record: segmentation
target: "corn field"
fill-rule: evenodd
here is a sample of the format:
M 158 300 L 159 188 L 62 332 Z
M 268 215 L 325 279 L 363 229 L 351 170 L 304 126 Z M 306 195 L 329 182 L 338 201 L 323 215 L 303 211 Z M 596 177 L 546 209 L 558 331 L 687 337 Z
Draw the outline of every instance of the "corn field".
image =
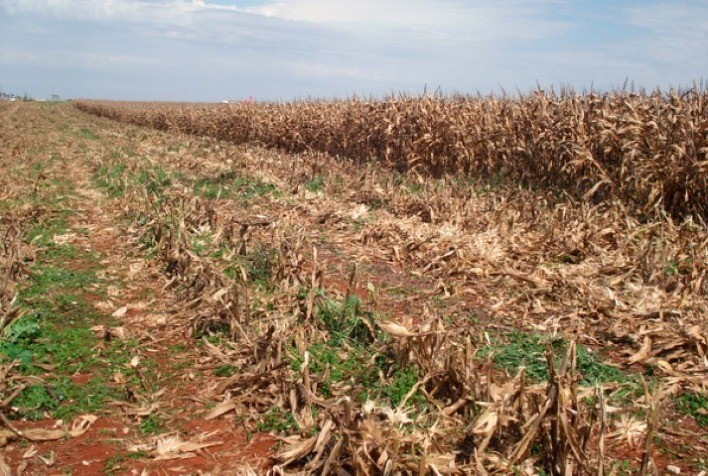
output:
M 539 92 L 517 98 L 477 97 L 402 97 L 380 100 L 314 101 L 220 105 L 162 104 L 82 101 L 75 103 L 79 109 L 94 114 L 153 128 L 209 136 L 238 143 L 258 143 L 292 152 L 317 151 L 361 162 L 382 161 L 398 169 L 412 170 L 436 176 L 451 174 L 478 178 L 511 180 L 525 186 L 562 190 L 578 198 L 596 201 L 619 199 L 639 213 L 646 214 L 660 206 L 675 216 L 708 216 L 708 93 L 701 92 L 638 94 L 631 93 L 550 95 Z

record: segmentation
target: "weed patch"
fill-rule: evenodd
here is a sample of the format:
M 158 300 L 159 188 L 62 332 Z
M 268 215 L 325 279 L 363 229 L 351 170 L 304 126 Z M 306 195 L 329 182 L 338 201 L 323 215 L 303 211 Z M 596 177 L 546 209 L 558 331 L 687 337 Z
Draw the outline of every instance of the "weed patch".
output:
M 313 193 L 321 192 L 324 187 L 325 181 L 322 174 L 317 175 L 305 184 L 305 189 Z
M 381 400 L 391 406 L 398 406 L 419 381 L 419 370 L 415 365 L 401 366 L 377 350 L 386 345 L 384 336 L 375 330 L 375 320 L 372 313 L 363 309 L 363 305 L 355 295 L 341 302 L 330 298 L 318 291 L 319 302 L 316 312 L 317 317 L 328 337 L 325 341 L 311 344 L 307 349 L 310 355 L 309 368 L 311 375 L 316 375 L 320 392 L 326 397 L 331 397 L 337 393 L 338 388 L 351 387 L 351 394 L 360 402 L 371 400 Z M 407 403 L 420 409 L 425 403 L 425 399 L 421 391 L 415 391 Z M 304 356 L 295 355 L 291 361 L 291 369 L 296 372 L 300 371 L 304 361 Z
M 81 137 L 94 141 L 99 140 L 100 138 L 96 133 L 91 130 L 87 128 L 83 128 L 79 129 L 78 133 Z
M 255 427 L 258 432 L 271 432 L 288 434 L 298 430 L 299 426 L 296 421 L 292 413 L 288 412 L 277 406 L 273 406 L 269 411 L 262 415 L 260 420 Z
M 236 373 L 236 369 L 237 370 L 235 366 L 226 364 L 218 367 L 214 370 L 214 375 L 218 377 L 229 377 Z
M 260 197 L 267 195 L 279 195 L 278 187 L 271 183 L 265 182 L 260 179 L 242 176 L 240 176 L 233 172 L 227 172 L 214 177 L 209 177 L 197 179 L 192 186 L 194 193 L 203 197 L 211 199 L 222 198 L 236 198 L 242 200 L 247 200 L 257 196 Z
M 708 394 L 702 393 L 684 393 L 678 396 L 677 396 L 675 400 L 678 411 L 682 414 L 692 416 L 701 427 L 708 427 Z
M 117 163 L 113 163 L 107 166 L 104 165 L 99 167 L 94 174 L 94 184 L 98 187 L 106 190 L 110 197 L 117 198 L 124 196 L 126 185 L 125 177 L 127 165 L 119 162 Z
M 501 368 L 513 374 L 517 373 L 520 367 L 525 367 L 525 372 L 533 381 L 542 381 L 548 379 L 548 366 L 545 355 L 546 350 L 550 349 L 553 353 L 555 366 L 559 366 L 566 349 L 567 343 L 564 339 L 548 337 L 533 333 L 514 332 L 504 336 L 503 340 L 484 347 L 477 354 L 478 358 L 484 359 L 491 355 L 493 362 Z M 602 362 L 598 355 L 591 352 L 582 345 L 577 345 L 577 359 L 578 371 L 584 376 L 580 384 L 589 385 L 605 382 L 627 382 L 630 378 L 620 370 Z
M 274 269 L 277 264 L 278 257 L 276 249 L 265 246 L 257 246 L 246 255 L 240 255 L 234 256 L 226 266 L 224 270 L 225 275 L 235 280 L 241 280 L 244 272 L 248 282 L 262 289 L 269 289 Z M 217 258 L 222 257 L 225 253 L 225 249 L 219 249 L 211 256 Z
M 101 341 L 91 329 L 95 324 L 103 322 L 110 325 L 110 318 L 99 314 L 83 296 L 85 289 L 103 283 L 96 275 L 98 255 L 64 244 L 56 244 L 52 238 L 58 234 L 70 232 L 65 215 L 56 219 L 41 223 L 30 229 L 29 236 L 35 243 L 40 245 L 39 258 L 18 294 L 18 304 L 23 314 L 4 329 L 0 341 L 0 353 L 4 359 L 17 362 L 19 372 L 25 375 L 41 376 L 36 382 L 23 389 L 12 401 L 14 412 L 11 416 L 32 419 L 40 419 L 48 415 L 67 420 L 79 414 L 97 412 L 107 399 L 121 399 L 120 390 L 108 384 L 110 375 L 117 371 L 125 372 L 130 380 L 138 378 L 124 369 L 133 348 L 139 344 L 135 341 L 115 339 L 109 342 Z M 85 374 L 87 379 L 74 379 Z M 46 373 L 50 365 L 53 370 L 50 374 Z
M 144 451 L 138 451 L 134 452 L 123 453 L 119 452 L 107 459 L 104 465 L 104 469 L 106 474 L 110 476 L 123 469 L 123 465 L 129 460 L 136 460 L 148 457 L 150 455 Z
M 145 435 L 153 435 L 158 434 L 163 432 L 164 425 L 164 421 L 160 416 L 153 413 L 147 416 L 140 424 L 139 428 L 141 433 Z

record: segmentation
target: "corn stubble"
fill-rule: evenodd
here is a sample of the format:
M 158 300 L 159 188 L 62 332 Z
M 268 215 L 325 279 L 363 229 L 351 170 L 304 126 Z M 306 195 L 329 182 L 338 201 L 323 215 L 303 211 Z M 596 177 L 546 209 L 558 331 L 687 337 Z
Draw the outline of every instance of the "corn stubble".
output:
M 516 100 L 501 98 L 402 98 L 386 100 L 216 106 L 82 102 L 76 105 L 84 111 L 141 125 L 302 152 L 297 164 L 284 164 L 281 157 L 251 165 L 260 171 L 282 176 L 319 172 L 331 183 L 321 152 L 353 159 L 363 168 L 346 202 L 388 204 L 382 218 L 354 233 L 338 225 L 350 214 L 336 201 L 305 196 L 297 208 L 283 209 L 283 200 L 271 199 L 273 220 L 255 217 L 223 200 L 208 200 L 176 185 L 156 197 L 143 187 L 126 184 L 121 206 L 129 217 L 141 216 L 133 230 L 137 240 L 155 250 L 171 285 L 180 291 L 193 334 L 227 333 L 230 341 L 215 344 L 204 338 L 204 351 L 212 361 L 239 369 L 214 390 L 223 400 L 205 416 L 212 419 L 233 411 L 249 422 L 273 408 L 288 409 L 293 427 L 276 456 L 271 474 L 536 474 L 539 467 L 552 474 L 610 474 L 606 442 L 623 436 L 644 447 L 649 462 L 658 404 L 682 388 L 700 388 L 708 350 L 705 323 L 708 237 L 699 221 L 706 216 L 706 95 L 702 93 L 682 95 L 528 96 Z M 508 376 L 478 355 L 495 326 L 449 325 L 444 315 L 429 308 L 421 315 L 375 320 L 356 332 L 373 356 L 363 366 L 382 359 L 402 368 L 418 368 L 418 382 L 396 403 L 356 398 L 363 382 L 341 381 L 324 387 L 330 369 L 316 371 L 313 345 L 333 339 L 333 329 L 323 324 L 326 304 L 319 290 L 330 289 L 326 255 L 303 223 L 328 224 L 341 240 L 385 254 L 377 257 L 438 281 L 436 296 L 470 292 L 495 316 L 511 315 L 528 327 L 560 330 L 570 339 L 559 361 L 548 348 L 546 381 L 532 381 L 523 369 Z M 659 390 L 645 385 L 633 402 L 649 415 L 641 421 L 609 403 L 618 385 L 581 386 L 576 340 L 598 340 L 632 344 L 623 358 L 626 364 L 651 363 L 663 381 Z M 212 249 L 226 250 L 226 260 L 237 261 L 264 244 L 274 251 L 267 279 L 270 293 L 259 293 L 245 265 L 228 274 L 223 266 L 224 257 L 195 250 L 194 241 L 205 229 L 210 232 Z M 448 176 L 500 177 L 569 193 L 569 201 L 552 204 L 553 198 L 518 189 L 481 196 Z M 419 175 L 447 176 L 444 186 L 418 196 L 391 182 L 381 184 L 372 160 Z M 213 165 L 177 154 L 165 158 L 178 170 L 202 170 Z M 342 354 L 353 354 L 359 341 L 347 338 L 340 343 Z M 392 386 L 392 375 L 379 372 L 381 386 Z M 689 218 L 676 224 L 671 215 Z M 109 158 L 96 165 L 110 167 Z M 335 297 L 346 301 L 349 291 Z M 624 419 L 611 421 L 618 411 Z

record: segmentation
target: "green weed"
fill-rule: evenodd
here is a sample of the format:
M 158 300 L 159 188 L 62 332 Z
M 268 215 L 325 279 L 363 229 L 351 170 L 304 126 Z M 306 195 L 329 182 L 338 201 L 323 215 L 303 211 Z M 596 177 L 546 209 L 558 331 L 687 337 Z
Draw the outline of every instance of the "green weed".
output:
M 162 433 L 164 428 L 164 421 L 160 416 L 153 413 L 149 415 L 140 423 L 139 428 L 140 432 L 145 435 L 153 435 Z
M 47 414 L 67 420 L 79 414 L 97 412 L 107 399 L 121 399 L 120 390 L 107 384 L 109 377 L 114 371 L 122 370 L 136 387 L 140 383 L 132 372 L 124 368 L 138 342 L 133 340 L 101 342 L 90 328 L 97 323 L 112 324 L 110 318 L 97 313 L 94 308 L 82 295 L 86 288 L 103 283 L 96 275 L 98 255 L 66 245 L 55 245 L 51 239 L 56 233 L 69 231 L 64 217 L 37 225 L 29 231 L 35 242 L 44 245 L 40 250 L 38 263 L 31 268 L 32 274 L 23 284 L 18 296 L 18 304 L 25 313 L 4 329 L 0 339 L 0 355 L 5 359 L 18 362 L 19 371 L 26 375 L 43 375 L 44 379 L 39 383 L 26 387 L 11 403 L 16 410 L 12 416 L 33 419 L 43 418 Z M 93 372 L 89 380 L 79 383 L 73 381 L 72 376 Z M 48 364 L 55 367 L 51 374 L 36 364 Z M 149 374 L 149 362 L 143 362 L 144 376 Z
M 354 341 L 359 344 L 368 344 L 372 342 L 374 337 L 371 330 L 374 321 L 372 313 L 363 309 L 363 305 L 357 296 L 351 296 L 341 303 L 327 297 L 320 291 L 320 296 L 323 300 L 317 307 L 317 316 L 329 333 L 331 345 L 339 345 L 345 340 L 349 340 Z
M 248 259 L 248 266 L 247 268 L 249 280 L 266 288 L 272 275 L 273 270 L 277 263 L 277 252 L 275 249 L 266 247 L 258 247 L 249 254 Z
M 256 424 L 256 431 L 261 432 L 290 433 L 298 430 L 299 426 L 296 421 L 292 413 L 284 410 L 277 406 L 273 406 L 268 412 L 261 416 L 261 420 Z
M 83 128 L 79 129 L 78 134 L 83 137 L 90 140 L 98 140 L 101 138 L 95 133 L 87 128 Z
M 325 181 L 323 175 L 319 174 L 313 178 L 305 184 L 305 189 L 313 193 L 316 193 L 320 191 L 324 188 Z
M 419 369 L 413 365 L 402 367 L 392 360 L 377 353 L 376 349 L 382 344 L 385 337 L 374 331 L 374 317 L 372 313 L 363 309 L 363 305 L 355 295 L 342 302 L 329 298 L 319 291 L 320 303 L 317 307 L 316 314 L 328 335 L 327 341 L 315 343 L 309 346 L 310 360 L 309 368 L 311 373 L 317 376 L 319 389 L 324 396 L 332 396 L 336 385 L 351 385 L 356 389 L 354 396 L 360 401 L 371 399 L 380 399 L 392 406 L 398 406 L 419 380 Z M 419 407 L 426 403 L 422 392 L 416 390 L 407 403 Z M 296 372 L 300 371 L 303 361 L 303 356 L 294 355 L 291 361 L 291 369 Z
M 25 240 L 32 243 L 36 246 L 42 248 L 49 248 L 58 246 L 53 241 L 54 236 L 68 234 L 68 212 L 62 211 L 50 221 L 43 221 L 34 224 L 27 229 L 25 236 Z
M 279 194 L 277 187 L 273 184 L 257 179 L 249 179 L 243 178 L 236 181 L 235 185 L 241 198 L 246 199 L 252 198 L 256 196 L 275 195 Z
M 232 365 L 227 364 L 217 367 L 213 372 L 215 376 L 220 377 L 229 377 L 236 373 L 236 367 Z
M 415 366 L 407 366 L 409 367 L 397 369 L 392 375 L 389 383 L 382 387 L 382 391 L 392 406 L 398 406 L 418 382 L 420 377 L 418 370 Z M 412 395 L 407 404 L 419 407 L 425 404 L 425 397 L 419 389 Z
M 248 282 L 262 289 L 268 289 L 274 268 L 277 264 L 278 256 L 277 250 L 264 246 L 258 246 L 253 249 L 245 256 L 238 255 L 233 257 L 231 262 L 228 263 L 224 271 L 226 275 L 235 280 L 242 280 L 242 268 L 245 270 Z M 219 249 L 211 256 L 219 258 L 227 253 L 226 249 Z
M 193 185 L 193 189 L 194 193 L 210 199 L 219 198 L 238 198 L 242 200 L 247 200 L 257 196 L 274 195 L 279 194 L 277 187 L 273 184 L 257 179 L 243 176 L 239 176 L 233 172 L 227 172 L 214 177 L 201 178 L 195 181 Z
M 708 394 L 702 393 L 682 393 L 675 398 L 676 406 L 679 412 L 684 415 L 691 415 L 701 427 L 708 427 Z
M 491 354 L 493 362 L 501 368 L 515 374 L 521 366 L 525 367 L 526 374 L 535 381 L 540 381 L 548 379 L 548 366 L 545 355 L 547 347 L 552 350 L 556 367 L 560 366 L 561 360 L 565 353 L 567 342 L 561 338 L 545 337 L 534 333 L 514 332 L 505 336 L 503 340 L 484 347 L 477 354 L 482 360 Z M 583 345 L 577 345 L 577 364 L 578 370 L 583 376 L 581 384 L 592 385 L 598 382 L 628 382 L 628 376 L 618 369 L 609 365 L 602 363 L 597 354 L 590 353 Z
M 124 195 L 127 183 L 126 182 L 126 164 L 118 162 L 119 163 L 114 163 L 109 166 L 100 166 L 94 173 L 94 181 L 95 185 L 106 190 L 111 198 L 118 198 Z
M 135 460 L 145 458 L 149 456 L 148 452 L 142 451 L 135 452 L 130 452 L 126 453 L 118 452 L 106 460 L 104 464 L 104 469 L 106 473 L 110 476 L 123 469 L 122 467 L 124 463 L 128 460 Z
M 363 401 L 368 395 L 368 391 L 376 387 L 378 380 L 378 372 L 371 364 L 370 360 L 371 354 L 365 349 L 359 347 L 345 348 L 330 343 L 317 343 L 310 346 L 309 351 L 311 356 L 310 371 L 320 377 L 319 383 L 322 394 L 328 397 L 332 396 L 332 388 L 334 384 L 350 381 L 363 386 L 365 390 L 359 396 Z
M 225 172 L 215 177 L 211 177 L 201 178 L 195 181 L 193 185 L 193 192 L 206 198 L 225 198 L 230 196 L 231 190 L 230 184 L 238 178 L 235 172 Z
M 163 195 L 164 190 L 172 185 L 172 181 L 170 176 L 166 171 L 159 167 L 156 166 L 151 168 L 142 168 L 138 173 L 137 182 L 153 195 L 160 197 Z

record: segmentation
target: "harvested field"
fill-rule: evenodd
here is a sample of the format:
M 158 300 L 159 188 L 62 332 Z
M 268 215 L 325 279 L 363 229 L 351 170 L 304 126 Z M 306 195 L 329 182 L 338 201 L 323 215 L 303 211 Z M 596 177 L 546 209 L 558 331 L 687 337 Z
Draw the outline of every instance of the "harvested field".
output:
M 2 384 L 4 461 L 15 470 L 45 474 L 48 468 L 80 472 L 84 460 L 106 473 L 178 471 L 215 474 L 659 474 L 679 468 L 684 475 L 706 470 L 708 410 L 708 282 L 708 232 L 705 226 L 706 95 L 681 96 L 526 97 L 522 101 L 409 99 L 379 103 L 362 101 L 282 105 L 198 106 L 81 102 L 78 108 L 125 122 L 90 116 L 69 105 L 19 104 L 0 111 L 3 215 L 2 298 L 4 366 Z M 46 348 L 67 329 L 92 329 L 87 351 L 62 360 L 62 348 Z M 109 390 L 91 400 L 63 380 Z

